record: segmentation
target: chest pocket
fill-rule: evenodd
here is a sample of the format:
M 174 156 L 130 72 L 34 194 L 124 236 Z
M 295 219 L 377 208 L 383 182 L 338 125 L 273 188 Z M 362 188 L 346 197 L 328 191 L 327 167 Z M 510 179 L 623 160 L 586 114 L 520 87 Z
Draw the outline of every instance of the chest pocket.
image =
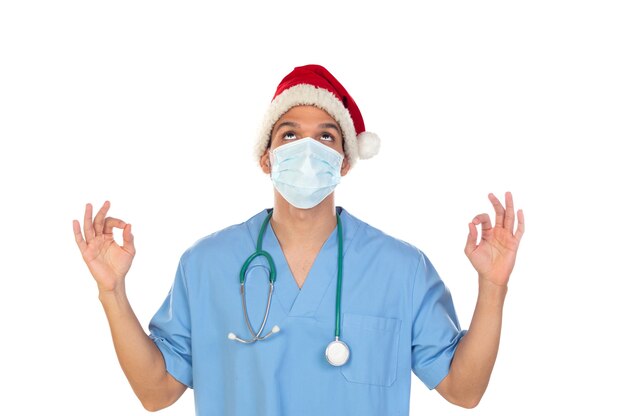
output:
M 342 324 L 342 337 L 350 348 L 350 357 L 347 363 L 341 367 L 341 374 L 350 382 L 384 386 L 391 386 L 396 379 L 401 321 L 400 319 L 343 313 Z

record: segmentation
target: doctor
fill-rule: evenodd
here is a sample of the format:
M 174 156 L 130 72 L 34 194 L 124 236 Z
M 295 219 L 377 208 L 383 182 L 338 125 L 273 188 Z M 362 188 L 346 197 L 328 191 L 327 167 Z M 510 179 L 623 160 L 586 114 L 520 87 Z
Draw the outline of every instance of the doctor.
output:
M 521 210 L 515 215 L 511 193 L 506 193 L 504 207 L 493 194 L 488 195 L 495 211 L 495 225 L 485 213 L 471 220 L 465 252 L 478 275 L 479 295 L 469 330 L 461 330 L 449 292 L 426 256 L 410 244 L 390 237 L 335 205 L 333 190 L 358 160 L 375 156 L 379 147 L 378 137 L 366 131 L 361 114 L 352 97 L 325 68 L 313 64 L 296 68 L 280 83 L 265 118 L 255 149 L 261 168 L 274 182 L 274 208 L 262 210 L 246 221 L 200 239 L 182 255 L 171 290 L 150 323 L 150 334 L 145 334 L 125 294 L 124 283 L 135 253 L 131 224 L 106 216 L 111 204 L 107 201 L 92 219 L 92 205 L 87 203 L 82 232 L 78 220 L 73 223 L 76 242 L 99 290 L 99 297 L 109 322 L 116 353 L 133 390 L 147 410 L 155 411 L 173 404 L 189 386 L 194 389 L 197 415 L 409 415 L 411 370 L 427 385 L 456 405 L 471 408 L 478 404 L 487 386 L 498 350 L 504 298 L 525 224 Z M 123 246 L 117 245 L 113 239 L 113 228 L 123 229 Z M 483 234 L 478 242 L 478 226 Z

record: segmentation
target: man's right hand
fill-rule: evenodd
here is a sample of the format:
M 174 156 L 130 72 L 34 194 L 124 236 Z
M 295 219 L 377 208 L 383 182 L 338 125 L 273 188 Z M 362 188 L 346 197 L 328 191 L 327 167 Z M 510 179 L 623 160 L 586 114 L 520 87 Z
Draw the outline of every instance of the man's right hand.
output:
M 131 225 L 112 217 L 105 217 L 110 207 L 110 202 L 106 200 L 92 221 L 92 205 L 88 203 L 85 210 L 83 231 L 84 239 L 80 227 L 79 220 L 73 220 L 73 228 L 76 242 L 84 260 L 97 283 L 100 294 L 107 292 L 113 292 L 124 287 L 124 279 L 132 263 L 135 253 L 134 238 L 131 232 Z M 118 245 L 113 238 L 113 228 L 123 229 L 123 246 Z

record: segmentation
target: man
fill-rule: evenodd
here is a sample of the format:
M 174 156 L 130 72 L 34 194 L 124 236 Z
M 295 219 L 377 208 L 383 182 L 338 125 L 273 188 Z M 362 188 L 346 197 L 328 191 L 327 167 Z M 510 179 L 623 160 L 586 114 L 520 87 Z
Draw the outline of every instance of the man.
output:
M 498 350 L 504 298 L 524 228 L 523 212 L 518 211 L 516 231 L 512 195 L 507 192 L 504 206 L 490 193 L 497 220 L 493 228 L 488 214 L 477 215 L 470 224 L 465 253 L 478 273 L 479 293 L 475 312 L 468 331 L 460 329 L 451 296 L 426 256 L 413 246 L 393 238 L 359 220 L 334 203 L 334 188 L 359 158 L 373 157 L 380 147 L 377 135 L 366 132 L 362 116 L 352 97 L 326 69 L 315 64 L 296 68 L 281 81 L 267 114 L 255 149 L 261 167 L 274 183 L 274 208 L 262 211 L 245 221 L 199 240 L 183 254 L 170 294 L 150 323 L 150 335 L 145 334 L 131 308 L 123 286 L 135 252 L 130 224 L 105 215 L 111 205 L 106 201 L 92 221 L 92 206 L 86 205 L 83 238 L 78 221 L 73 224 L 77 244 L 99 288 L 99 296 L 108 319 L 119 361 L 132 387 L 146 409 L 153 411 L 172 405 L 188 387 L 194 388 L 197 415 L 398 415 L 409 413 L 410 370 L 449 401 L 467 408 L 477 406 L 486 388 Z M 112 228 L 122 228 L 124 244 L 120 248 L 112 238 Z M 478 245 L 478 225 L 482 231 Z

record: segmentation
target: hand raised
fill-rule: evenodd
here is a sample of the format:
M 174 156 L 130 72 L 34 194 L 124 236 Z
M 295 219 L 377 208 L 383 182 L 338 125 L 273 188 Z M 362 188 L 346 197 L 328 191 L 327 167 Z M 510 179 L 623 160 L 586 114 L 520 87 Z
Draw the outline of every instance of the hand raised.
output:
M 84 239 L 78 220 L 73 220 L 73 228 L 75 239 L 84 260 L 97 283 L 100 291 L 112 291 L 120 287 L 130 267 L 135 254 L 134 238 L 131 232 L 131 225 L 119 219 L 108 217 L 104 218 L 110 207 L 110 202 L 106 201 L 98 212 L 92 223 L 92 204 L 86 204 L 84 220 Z M 123 246 L 118 245 L 113 238 L 113 228 L 123 229 Z
M 494 208 L 496 216 L 496 222 L 493 228 L 489 215 L 485 213 L 477 215 L 469 225 L 469 233 L 465 249 L 465 253 L 472 265 L 477 271 L 480 277 L 484 278 L 497 285 L 506 286 L 515 263 L 518 247 L 524 232 L 524 218 L 522 210 L 517 211 L 518 228 L 514 231 L 515 219 L 512 194 L 508 191 L 505 195 L 505 208 L 493 194 L 489 194 L 489 198 Z M 477 245 L 478 231 L 476 227 L 481 224 L 481 239 Z

